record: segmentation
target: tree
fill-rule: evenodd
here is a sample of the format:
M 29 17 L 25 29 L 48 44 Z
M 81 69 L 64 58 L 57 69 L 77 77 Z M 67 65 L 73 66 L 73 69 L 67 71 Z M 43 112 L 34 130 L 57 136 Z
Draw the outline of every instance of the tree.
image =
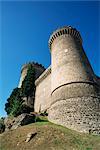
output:
M 32 65 L 33 64 L 29 64 L 26 77 L 25 78 L 23 82 L 22 83 L 21 90 L 21 94 L 23 97 L 27 97 L 27 102 L 28 100 L 29 95 L 30 97 L 35 95 L 35 70 Z
M 16 116 L 19 114 L 20 114 L 22 106 L 23 101 L 21 97 L 20 90 L 20 88 L 15 88 L 12 92 L 10 96 L 7 100 L 7 103 L 5 105 L 5 110 L 9 116 L 10 115 Z
M 20 115 L 22 110 L 22 105 L 23 101 L 20 97 L 20 100 L 18 96 L 16 96 L 13 102 L 12 108 L 10 114 L 11 115 L 16 116 Z
M 15 88 L 12 92 L 10 96 L 7 100 L 7 103 L 5 105 L 5 110 L 9 116 L 10 115 L 17 116 L 21 114 L 22 113 L 28 113 L 34 109 L 31 108 L 27 105 L 23 104 L 24 100 L 23 101 L 23 97 L 26 97 L 28 102 L 28 98 L 29 96 L 32 97 L 30 96 L 34 97 L 35 95 L 35 70 L 32 65 L 33 64 L 29 64 L 27 74 L 23 82 L 22 81 L 22 85 L 21 88 Z M 33 99 L 34 101 L 34 98 Z

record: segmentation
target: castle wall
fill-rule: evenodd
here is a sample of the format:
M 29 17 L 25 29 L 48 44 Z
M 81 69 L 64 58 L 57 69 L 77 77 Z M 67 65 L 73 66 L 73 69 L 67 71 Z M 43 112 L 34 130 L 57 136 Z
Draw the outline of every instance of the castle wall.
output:
M 45 111 L 46 110 L 50 107 L 51 97 L 51 68 L 50 66 L 47 70 L 46 68 L 46 72 L 45 70 L 44 73 L 37 79 L 35 83 L 36 85 L 35 102 L 35 107 L 34 105 L 35 112 Z
M 43 74 L 36 66 L 37 71 L 35 72 L 39 74 L 36 74 L 36 79 L 35 83 L 36 87 L 35 97 L 34 110 L 36 112 L 44 112 L 46 109 L 48 113 L 48 118 L 51 122 L 68 127 L 68 128 L 76 130 L 82 132 L 93 132 L 97 134 L 100 134 L 100 78 L 95 75 L 93 71 L 86 55 L 83 48 L 82 43 L 82 39 L 79 33 L 76 29 L 73 28 L 68 26 L 69 27 L 64 27 L 55 31 L 51 36 L 49 41 L 49 45 L 51 52 L 52 57 L 51 58 L 51 66 L 49 67 L 44 71 L 42 67 Z M 21 86 L 22 81 L 27 73 L 27 71 L 25 67 L 22 71 L 22 77 L 20 83 Z M 40 76 L 40 71 L 42 73 Z

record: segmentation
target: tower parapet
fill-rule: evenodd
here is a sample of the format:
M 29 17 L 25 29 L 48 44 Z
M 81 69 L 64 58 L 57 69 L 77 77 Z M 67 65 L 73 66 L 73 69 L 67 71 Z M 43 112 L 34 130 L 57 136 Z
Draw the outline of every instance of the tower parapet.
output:
M 49 44 L 49 48 L 51 49 L 52 44 L 55 39 L 62 35 L 70 35 L 71 36 L 81 43 L 82 43 L 82 39 L 80 34 L 76 29 L 71 27 L 72 26 L 65 26 L 67 27 L 63 27 L 59 29 L 58 29 L 52 33 L 51 37 L 50 35 Z

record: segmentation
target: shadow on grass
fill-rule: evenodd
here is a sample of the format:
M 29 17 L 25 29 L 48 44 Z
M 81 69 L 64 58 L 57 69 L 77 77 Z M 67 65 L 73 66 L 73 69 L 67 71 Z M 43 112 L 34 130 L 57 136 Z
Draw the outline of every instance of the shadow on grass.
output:
M 48 122 L 48 120 L 46 119 L 42 119 L 44 118 L 37 117 L 36 120 L 36 122 Z

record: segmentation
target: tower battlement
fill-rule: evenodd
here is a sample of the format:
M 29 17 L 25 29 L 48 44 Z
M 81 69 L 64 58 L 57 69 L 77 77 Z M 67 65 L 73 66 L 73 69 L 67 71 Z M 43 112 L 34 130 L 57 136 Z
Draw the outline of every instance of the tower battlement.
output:
M 21 75 L 19 85 L 18 87 L 20 88 L 24 79 L 25 79 L 25 77 L 27 74 L 28 66 L 31 64 L 35 70 L 35 79 L 37 79 L 45 70 L 44 66 L 43 66 L 40 64 L 34 62 L 30 62 L 25 64 L 24 64 L 21 69 Z
M 70 26 L 67 26 L 60 28 L 53 32 L 51 36 L 50 35 L 49 43 L 49 47 L 51 50 L 51 46 L 54 40 L 58 37 L 62 35 L 70 35 L 71 36 L 81 43 L 82 43 L 82 39 L 80 34 L 79 31 L 78 31 L 74 28 Z
M 30 63 L 23 64 L 22 68 L 21 69 L 21 73 L 22 73 L 24 69 L 28 69 L 29 64 L 31 64 L 33 67 L 42 68 L 45 70 L 45 67 L 42 65 L 36 62 L 37 63 L 33 62 L 28 62 Z

